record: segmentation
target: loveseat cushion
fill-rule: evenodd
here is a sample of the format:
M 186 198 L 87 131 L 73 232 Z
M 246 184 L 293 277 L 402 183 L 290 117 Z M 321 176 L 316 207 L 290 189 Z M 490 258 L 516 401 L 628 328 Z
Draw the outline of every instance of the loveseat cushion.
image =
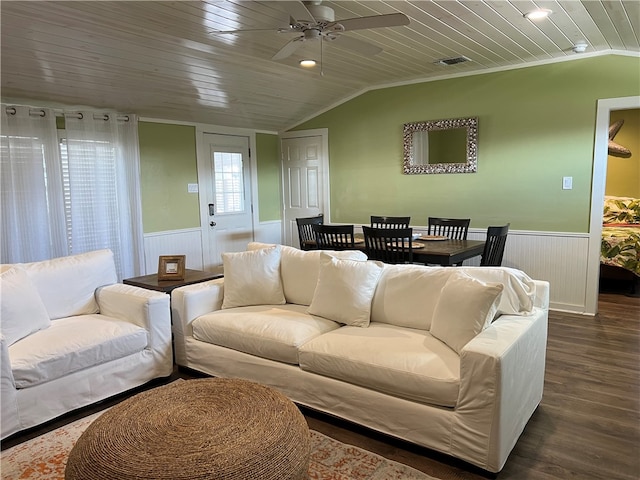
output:
M 50 326 L 50 320 L 46 309 L 35 286 L 29 278 L 24 270 L 17 265 L 0 273 L 0 323 L 1 331 L 8 345 L 10 345 L 32 333 Z
M 319 250 L 304 251 L 293 247 L 282 245 L 281 250 L 281 261 L 280 270 L 285 298 L 287 302 L 296 304 L 309 306 L 313 298 L 318 279 L 320 268 L 320 257 L 323 252 L 336 258 L 348 260 L 357 260 L 364 261 L 368 258 L 363 252 L 355 250 L 351 251 L 347 250 L 343 251 Z M 248 250 L 254 250 L 266 248 L 274 245 L 257 242 L 248 243 Z
M 117 276 L 113 254 L 110 250 L 104 249 L 96 251 L 32 263 L 21 264 L 36 287 L 49 314 L 51 320 L 77 315 L 91 314 L 99 311 L 94 295 L 96 289 L 102 286 L 109 285 L 117 282 Z
M 269 305 L 241 307 L 216 311 L 199 317 L 192 322 L 193 336 L 198 340 L 225 347 L 272 360 L 298 365 L 298 347 L 308 341 L 327 332 L 339 328 L 338 323 L 308 314 L 306 306 L 286 304 L 277 306 Z
M 346 326 L 320 336 L 302 345 L 299 350 L 299 362 L 302 369 L 409 400 L 446 407 L 456 406 L 460 383 L 460 358 L 454 351 L 425 331 L 381 323 L 371 323 L 368 328 Z
M 51 381 L 83 369 L 98 365 L 139 352 L 146 348 L 148 341 L 146 330 L 132 323 L 96 314 L 64 318 L 51 323 L 50 327 L 32 334 L 9 347 L 11 366 L 17 388 L 24 388 Z

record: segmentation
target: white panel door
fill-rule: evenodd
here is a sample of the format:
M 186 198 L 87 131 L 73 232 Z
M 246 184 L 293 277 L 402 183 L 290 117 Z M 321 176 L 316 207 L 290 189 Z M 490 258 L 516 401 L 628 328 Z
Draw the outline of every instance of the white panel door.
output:
M 306 132 L 292 132 L 287 135 L 302 135 L 297 137 L 281 138 L 281 149 L 283 170 L 284 224 L 284 244 L 299 247 L 299 240 L 295 218 L 313 216 L 323 213 L 327 216 L 325 209 L 328 195 L 324 192 L 328 190 L 327 180 L 326 137 L 320 135 L 304 136 Z
M 242 251 L 246 250 L 247 244 L 253 240 L 253 232 L 250 165 L 249 156 L 249 138 L 241 136 L 210 134 L 204 134 L 204 144 L 210 169 L 211 188 L 207 190 L 213 194 L 207 201 L 205 207 L 209 220 L 209 237 L 212 266 L 218 266 L 222 265 L 221 253 Z

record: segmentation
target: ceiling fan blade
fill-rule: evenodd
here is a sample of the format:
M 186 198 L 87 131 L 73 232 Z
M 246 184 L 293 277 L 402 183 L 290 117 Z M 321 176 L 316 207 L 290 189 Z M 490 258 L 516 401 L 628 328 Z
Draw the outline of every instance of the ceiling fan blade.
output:
M 341 35 L 332 41 L 336 42 L 340 46 L 358 53 L 365 56 L 373 56 L 381 53 L 383 49 L 375 45 L 352 37 L 345 35 Z
M 342 25 L 345 31 L 349 31 L 376 28 L 401 26 L 408 25 L 410 22 L 409 18 L 405 15 L 401 13 L 395 13 L 393 14 L 378 15 L 372 16 L 351 18 L 337 21 L 329 25 L 338 24 Z
M 283 46 L 272 58 L 272 60 L 280 60 L 288 57 L 296 51 L 302 44 L 304 40 L 304 36 L 300 36 L 293 39 Z
M 316 23 L 316 20 L 307 8 L 302 1 L 285 1 L 277 3 L 283 6 L 295 23 L 297 21 L 305 21 L 313 23 Z
M 244 33 L 251 32 L 256 32 L 267 31 L 271 32 L 280 30 L 272 28 L 268 28 L 266 29 L 246 29 L 230 30 L 224 31 L 214 30 L 207 33 L 215 35 Z

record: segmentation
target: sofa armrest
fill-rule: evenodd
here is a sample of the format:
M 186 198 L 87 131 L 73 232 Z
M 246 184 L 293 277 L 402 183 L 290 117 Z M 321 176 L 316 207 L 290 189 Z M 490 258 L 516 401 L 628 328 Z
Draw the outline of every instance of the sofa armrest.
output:
M 200 316 L 221 309 L 223 298 L 224 288 L 223 290 L 224 277 L 178 288 L 172 291 L 172 299 L 171 306 L 172 312 L 175 354 L 175 360 L 178 365 L 186 365 L 186 352 L 185 345 L 186 337 L 192 336 L 192 330 L 191 323 Z
M 119 284 L 113 284 L 96 289 L 96 298 L 101 314 L 133 323 L 147 330 L 149 339 L 149 347 L 154 350 L 164 352 L 168 347 L 171 351 L 171 327 L 170 296 L 165 293 L 145 289 L 129 285 Z
M 13 375 L 11 365 L 7 343 L 4 336 L 0 335 L 0 413 L 1 439 L 19 430 L 19 421 L 17 401 L 17 392 Z
M 462 414 L 467 413 L 474 421 L 459 424 L 458 438 L 485 435 L 490 449 L 487 460 L 488 468 L 492 471 L 500 471 L 507 457 L 542 398 L 544 382 L 547 336 L 548 310 L 534 307 L 533 313 L 527 316 L 504 315 L 495 320 L 492 324 L 467 344 L 461 351 L 460 366 L 461 384 L 456 410 Z

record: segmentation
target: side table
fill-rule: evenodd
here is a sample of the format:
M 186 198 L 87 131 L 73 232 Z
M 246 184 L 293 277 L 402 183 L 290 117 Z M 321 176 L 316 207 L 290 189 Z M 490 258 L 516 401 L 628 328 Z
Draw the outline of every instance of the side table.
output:
M 165 280 L 159 281 L 157 273 L 153 274 L 124 279 L 122 283 L 143 288 L 150 290 L 160 291 L 169 294 L 176 288 L 219 278 L 223 277 L 223 275 L 214 273 L 197 270 L 185 269 L 185 275 L 183 280 Z M 175 351 L 173 351 L 174 358 L 175 360 Z M 172 341 L 173 350 L 175 348 Z
M 185 269 L 185 276 L 183 280 L 158 280 L 157 274 L 153 274 L 124 279 L 122 283 L 152 290 L 159 291 L 170 294 L 176 288 L 210 280 L 223 277 L 223 275 L 197 270 Z

